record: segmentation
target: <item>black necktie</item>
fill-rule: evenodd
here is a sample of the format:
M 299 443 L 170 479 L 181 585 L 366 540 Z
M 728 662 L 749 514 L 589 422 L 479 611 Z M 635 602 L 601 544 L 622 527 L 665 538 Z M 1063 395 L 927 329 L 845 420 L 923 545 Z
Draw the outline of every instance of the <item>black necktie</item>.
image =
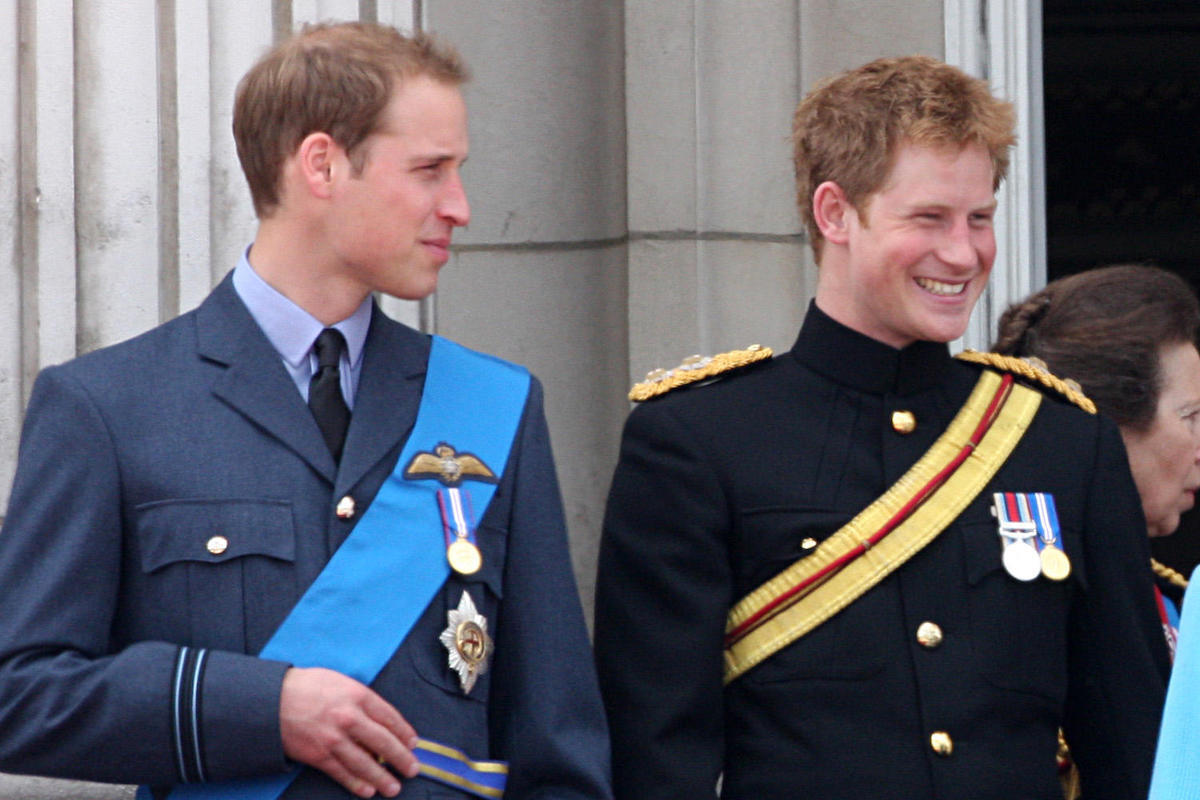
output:
M 334 328 L 326 328 L 317 337 L 314 347 L 318 362 L 318 367 L 311 380 L 309 387 L 308 404 L 331 452 L 336 460 L 340 458 L 351 414 L 342 395 L 339 364 L 341 355 L 346 345 L 342 334 Z

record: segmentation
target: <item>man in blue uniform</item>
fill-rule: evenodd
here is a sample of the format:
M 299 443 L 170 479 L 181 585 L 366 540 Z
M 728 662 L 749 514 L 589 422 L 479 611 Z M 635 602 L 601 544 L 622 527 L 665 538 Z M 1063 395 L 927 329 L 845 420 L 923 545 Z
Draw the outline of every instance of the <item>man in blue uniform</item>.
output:
M 1167 667 L 1148 576 L 1144 524 L 1117 429 L 1074 405 L 1090 404 L 1067 384 L 1027 364 L 992 360 L 998 370 L 950 358 L 946 343 L 961 336 L 994 262 L 994 192 L 1005 175 L 1013 127 L 1011 107 L 991 96 L 986 84 L 927 57 L 875 61 L 824 83 L 798 105 L 794 127 L 798 200 L 819 265 L 817 292 L 792 351 L 768 361 L 761 350 L 724 355 L 653 374 L 633 395 L 649 398 L 628 420 L 604 525 L 596 603 L 596 656 L 612 735 L 615 793 L 620 800 L 839 798 L 1059 798 L 1057 731 L 1063 727 L 1081 769 L 1088 799 L 1145 796 Z
M 414 300 L 433 293 L 455 229 L 470 215 L 459 173 L 468 148 L 458 55 L 425 36 L 406 37 L 381 25 L 345 24 L 313 27 L 270 51 L 241 81 L 233 130 L 260 221 L 257 239 L 201 307 L 136 339 L 43 371 L 32 393 L 0 554 L 0 766 L 4 771 L 146 785 L 143 795 L 203 797 L 609 797 L 605 726 L 568 555 L 539 384 L 521 369 L 413 331 L 385 317 L 371 299 L 374 291 Z

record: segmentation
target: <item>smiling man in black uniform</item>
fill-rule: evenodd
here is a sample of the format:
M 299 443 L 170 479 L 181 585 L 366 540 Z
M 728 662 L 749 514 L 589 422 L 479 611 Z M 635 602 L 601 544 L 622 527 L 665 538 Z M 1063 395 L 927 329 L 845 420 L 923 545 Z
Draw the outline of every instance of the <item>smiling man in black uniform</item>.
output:
M 1089 799 L 1145 797 L 1163 693 L 1167 657 L 1152 604 L 1143 521 L 1118 431 L 1065 383 L 1023 362 L 969 363 L 951 358 L 946 344 L 961 335 L 993 265 L 995 196 L 1013 141 L 1013 111 L 978 81 L 931 58 L 878 60 L 820 85 L 796 109 L 794 128 L 798 200 L 820 268 L 817 291 L 793 350 L 769 361 L 762 350 L 727 354 L 657 374 L 634 392 L 647 399 L 629 418 L 604 526 L 596 607 L 596 651 L 614 743 L 615 778 L 619 800 L 823 798 L 1059 798 L 1055 751 L 1060 726 L 1071 743 Z

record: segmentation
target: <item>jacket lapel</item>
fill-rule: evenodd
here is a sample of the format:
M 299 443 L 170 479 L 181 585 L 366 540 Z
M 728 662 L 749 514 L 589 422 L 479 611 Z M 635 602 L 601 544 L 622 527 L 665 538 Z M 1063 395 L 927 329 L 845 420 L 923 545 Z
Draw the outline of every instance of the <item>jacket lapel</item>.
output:
M 228 274 L 197 310 L 198 352 L 202 357 L 228 367 L 213 383 L 214 394 L 257 426 L 292 450 L 330 483 L 334 481 L 336 466 L 313 418 L 276 352 L 233 289 L 231 278 Z
M 349 491 L 408 435 L 415 421 L 430 348 L 429 338 L 390 319 L 376 306 L 373 310 L 353 412 L 335 488 L 335 497 Z

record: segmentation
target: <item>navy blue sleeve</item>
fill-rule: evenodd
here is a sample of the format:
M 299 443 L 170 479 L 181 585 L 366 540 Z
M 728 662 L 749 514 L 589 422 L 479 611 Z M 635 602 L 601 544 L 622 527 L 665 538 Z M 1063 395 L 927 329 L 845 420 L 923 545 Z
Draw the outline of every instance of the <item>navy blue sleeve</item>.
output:
M 507 800 L 535 800 L 539 798 L 605 800 L 610 797 L 608 736 L 586 630 L 570 560 L 562 505 L 543 408 L 541 385 L 534 379 L 509 469 L 514 472 L 501 620 L 497 636 L 490 699 L 491 736 L 495 753 L 510 764 Z
M 35 384 L 24 426 L 16 476 L 0 540 L 0 708 L 0 771 L 120 783 L 168 784 L 186 780 L 214 780 L 286 770 L 279 733 L 278 696 L 286 664 L 261 660 L 244 654 L 184 647 L 166 641 L 114 642 L 114 621 L 121 612 L 122 570 L 128 568 L 129 520 L 123 518 L 121 465 L 109 422 L 84 386 L 62 367 L 45 370 Z

